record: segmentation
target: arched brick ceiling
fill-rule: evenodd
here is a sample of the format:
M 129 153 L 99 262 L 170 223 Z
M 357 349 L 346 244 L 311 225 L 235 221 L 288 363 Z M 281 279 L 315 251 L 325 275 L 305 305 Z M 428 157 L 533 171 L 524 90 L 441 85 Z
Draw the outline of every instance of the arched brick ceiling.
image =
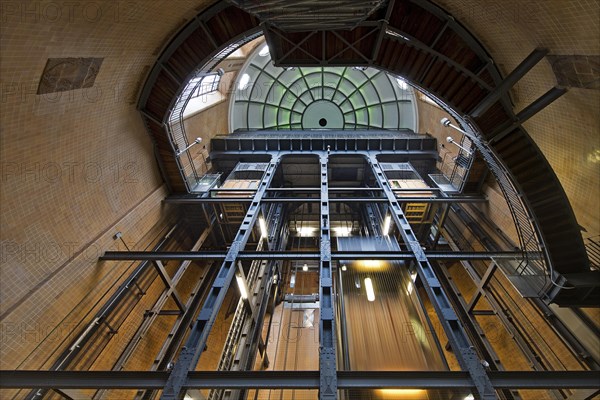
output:
M 302 66 L 343 65 L 373 65 L 401 76 L 443 101 L 457 113 L 466 117 L 503 80 L 495 63 L 477 39 L 451 15 L 431 2 L 411 0 L 397 0 L 374 14 L 352 31 L 316 30 L 308 32 L 286 32 L 262 23 L 256 17 L 228 4 L 219 3 L 200 15 L 180 31 L 165 49 L 151 72 L 141 96 L 139 106 L 146 119 L 149 129 L 159 146 L 159 152 L 173 179 L 177 180 L 177 170 L 172 153 L 166 144 L 162 123 L 186 80 L 198 66 L 206 65 L 223 47 L 263 29 L 276 65 Z M 578 225 L 568 200 L 554 172 L 535 143 L 520 124 L 514 124 L 515 114 L 510 98 L 505 93 L 492 107 L 472 122 L 478 126 L 483 142 L 487 142 L 513 183 L 517 187 L 537 226 L 540 238 L 555 269 L 563 274 L 588 271 L 588 261 Z M 502 138 L 494 141 L 503 127 L 512 126 Z

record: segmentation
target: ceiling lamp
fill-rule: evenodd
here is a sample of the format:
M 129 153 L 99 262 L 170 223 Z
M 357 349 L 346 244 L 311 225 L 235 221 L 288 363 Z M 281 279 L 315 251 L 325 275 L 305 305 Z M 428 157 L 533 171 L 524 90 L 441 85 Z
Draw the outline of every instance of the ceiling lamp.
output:
M 240 293 L 241 296 L 244 300 L 248 298 L 248 293 L 243 279 L 240 275 L 236 275 L 236 279 Z
M 259 224 L 261 232 L 261 237 L 263 238 L 267 238 L 268 236 L 267 226 L 266 223 L 265 219 L 261 216 L 260 218 L 259 216 Z
M 365 278 L 364 282 L 367 295 L 367 300 L 371 302 L 373 302 L 375 299 L 375 295 L 373 286 L 371 278 Z
M 391 222 L 391 217 L 388 213 L 388 216 L 387 214 L 384 220 L 383 229 L 383 231 L 382 232 L 384 236 L 388 236 L 389 234 Z
M 303 237 L 308 237 L 313 236 L 317 229 L 312 227 L 301 227 L 297 229 L 297 232 L 298 236 Z
M 352 229 L 351 227 L 341 226 L 343 227 L 337 227 L 332 229 L 336 232 L 337 236 L 343 237 L 347 237 L 351 235 Z

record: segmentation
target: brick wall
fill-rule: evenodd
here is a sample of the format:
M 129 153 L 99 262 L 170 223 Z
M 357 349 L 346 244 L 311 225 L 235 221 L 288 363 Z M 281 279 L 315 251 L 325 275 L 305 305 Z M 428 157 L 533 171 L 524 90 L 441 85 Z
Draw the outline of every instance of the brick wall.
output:
M 151 143 L 135 106 L 138 92 L 149 69 L 170 35 L 211 1 L 142 1 L 120 2 L 109 0 L 91 2 L 3 1 L 0 5 L 2 59 L 0 69 L 0 162 L 1 170 L 0 213 L 1 257 L 0 284 L 1 368 L 37 368 L 48 365 L 57 354 L 59 342 L 50 335 L 67 335 L 99 306 L 95 303 L 108 291 L 115 289 L 130 264 L 96 262 L 102 251 L 124 247 L 111 237 L 119 230 L 130 247 L 142 249 L 154 240 L 170 215 L 161 202 L 166 194 L 155 160 Z M 92 87 L 37 95 L 38 84 L 49 58 L 80 58 L 103 59 Z M 69 74 L 62 76 L 55 70 L 54 78 L 69 79 Z
M 500 3 L 492 0 L 465 0 L 459 1 L 439 0 L 438 3 L 465 25 L 486 47 L 504 75 L 509 73 L 536 47 L 547 47 L 552 55 L 571 55 L 596 56 L 600 54 L 600 3 L 593 1 L 560 0 L 523 2 L 516 0 L 511 0 Z M 600 195 L 600 176 L 598 167 L 600 158 L 600 116 L 598 109 L 600 102 L 600 90 L 571 87 L 567 94 L 525 123 L 525 127 L 551 164 L 566 192 L 580 225 L 585 228 L 584 237 L 595 236 L 600 233 L 600 211 L 597 200 Z M 556 84 L 558 79 L 553 72 L 551 58 L 543 60 L 520 81 L 511 91 L 516 111 L 521 110 Z

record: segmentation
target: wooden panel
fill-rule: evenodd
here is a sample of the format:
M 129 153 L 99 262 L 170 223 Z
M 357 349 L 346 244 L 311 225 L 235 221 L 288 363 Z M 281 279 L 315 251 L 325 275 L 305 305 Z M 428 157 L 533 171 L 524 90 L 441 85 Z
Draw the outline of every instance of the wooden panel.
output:
M 464 42 L 465 41 L 452 30 L 448 29 L 443 33 L 441 38 L 434 47 L 435 50 L 451 59 L 471 72 L 475 72 L 486 63 L 478 58 L 477 54 Z
M 162 121 L 165 118 L 171 103 L 174 99 L 179 89 L 179 84 L 172 79 L 167 73 L 161 70 L 158 75 L 155 83 L 151 91 L 146 104 L 146 109 L 153 115 L 157 117 L 157 119 Z
M 389 20 L 390 26 L 394 27 L 416 38 L 427 45 L 431 45 L 444 26 L 444 22 L 436 16 L 433 15 L 411 1 L 396 1 Z
M 206 34 L 200 29 L 198 29 L 187 38 L 177 49 L 168 61 L 168 64 L 182 82 L 200 66 L 205 63 L 211 52 L 217 50 L 210 44 L 211 42 L 206 38 Z
M 259 21 L 254 17 L 238 8 L 232 6 L 222 11 L 206 22 L 207 26 L 214 35 L 215 39 L 219 45 L 223 45 L 228 42 L 233 38 L 245 32 L 258 26 Z
M 478 117 L 475 121 L 481 129 L 483 134 L 488 138 L 493 131 L 504 123 L 510 120 L 510 119 L 506 111 L 501 104 L 497 102 L 487 111 L 479 118 Z M 464 111 L 468 112 L 471 111 L 470 109 Z

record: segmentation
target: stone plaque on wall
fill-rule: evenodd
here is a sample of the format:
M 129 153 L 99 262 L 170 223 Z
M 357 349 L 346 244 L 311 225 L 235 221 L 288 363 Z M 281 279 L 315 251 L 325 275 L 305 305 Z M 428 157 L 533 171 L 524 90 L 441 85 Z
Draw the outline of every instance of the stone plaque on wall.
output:
M 66 91 L 83 88 L 89 88 L 93 86 L 104 58 L 50 58 L 47 62 L 41 77 L 38 89 L 37 94 L 42 94 Z
M 567 87 L 573 87 L 591 89 L 600 89 L 600 56 L 596 55 L 551 55 L 547 57 L 551 64 L 557 79 L 557 84 Z

